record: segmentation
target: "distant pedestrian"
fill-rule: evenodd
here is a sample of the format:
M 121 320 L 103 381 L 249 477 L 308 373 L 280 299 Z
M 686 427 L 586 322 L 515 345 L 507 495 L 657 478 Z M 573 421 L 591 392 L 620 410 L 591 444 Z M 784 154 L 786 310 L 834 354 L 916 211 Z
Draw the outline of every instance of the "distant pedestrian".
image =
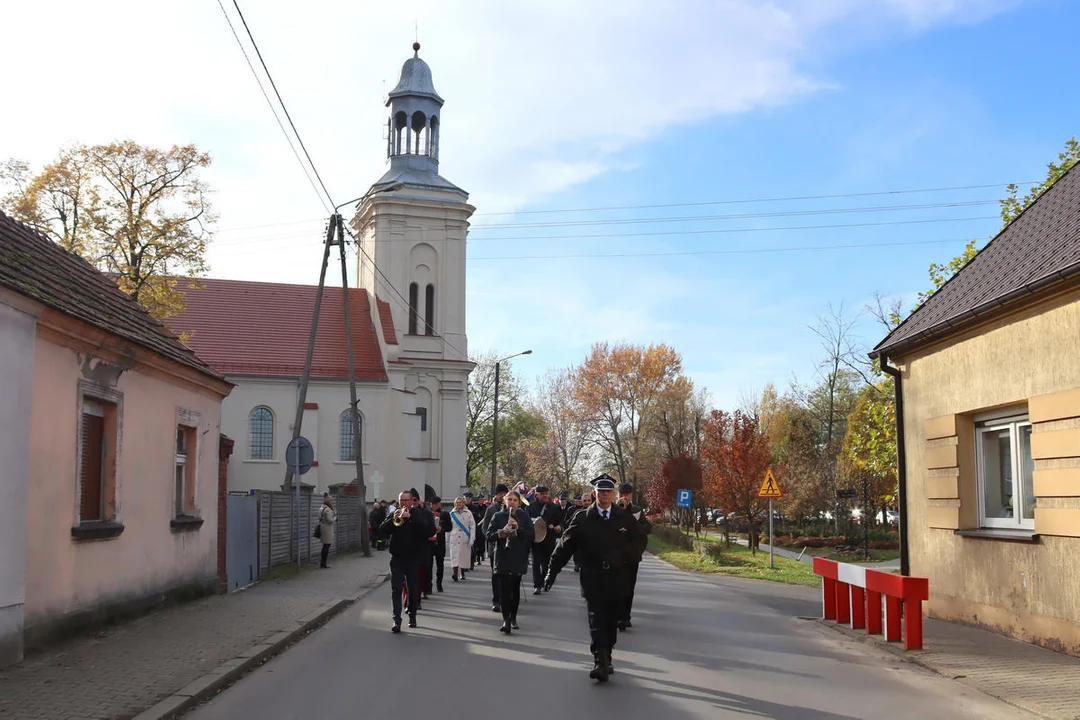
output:
M 449 515 L 452 525 L 448 545 L 453 573 L 452 580 L 456 582 L 465 578 L 465 571 L 471 566 L 473 541 L 476 535 L 476 524 L 474 514 L 467 508 L 464 497 L 459 497 L 454 500 L 454 508 Z
M 333 499 L 329 493 L 325 493 L 322 506 L 319 513 L 319 538 L 322 543 L 321 559 L 320 568 L 328 568 L 328 556 L 331 545 L 334 543 L 334 525 L 336 521 L 336 512 L 333 506 Z
M 387 516 L 387 512 L 384 501 L 376 500 L 373 508 L 369 514 L 369 524 L 371 544 L 378 550 L 385 550 L 385 539 L 382 535 L 380 529 Z

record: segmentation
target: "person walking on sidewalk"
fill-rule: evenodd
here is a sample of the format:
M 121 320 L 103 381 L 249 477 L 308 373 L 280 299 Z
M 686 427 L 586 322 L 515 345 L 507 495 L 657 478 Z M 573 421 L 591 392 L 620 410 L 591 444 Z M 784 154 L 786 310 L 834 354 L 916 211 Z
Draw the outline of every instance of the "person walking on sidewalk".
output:
M 384 521 L 380 529 L 382 536 L 389 538 L 391 581 L 393 633 L 399 633 L 401 628 L 403 591 L 407 586 L 409 625 L 410 629 L 417 627 L 416 615 L 420 602 L 419 572 L 422 561 L 426 556 L 430 533 L 426 521 L 415 519 L 411 512 L 413 499 L 409 491 L 399 494 L 398 509 Z
M 323 504 L 319 512 L 319 538 L 322 542 L 321 559 L 320 568 L 329 568 L 328 559 L 330 548 L 333 543 L 335 538 L 334 525 L 336 521 L 336 512 L 333 506 L 333 500 L 330 494 L 324 492 Z
M 521 578 L 528 570 L 529 551 L 533 543 L 534 532 L 532 519 L 521 506 L 521 495 L 516 491 L 509 491 L 504 498 L 504 509 L 494 515 L 488 526 L 487 537 L 495 542 L 493 574 L 499 583 L 503 622 L 501 632 L 511 634 L 512 629 L 518 629 L 517 614 L 520 601 Z
M 369 523 L 371 544 L 379 551 L 385 550 L 385 541 L 380 531 L 381 525 L 385 521 L 387 514 L 385 505 L 382 501 L 376 500 L 372 509 L 369 514 Z
M 454 582 L 465 579 L 464 571 L 468 569 L 472 559 L 472 547 L 476 532 L 475 519 L 472 512 L 467 508 L 463 496 L 454 499 L 454 509 L 446 515 L 451 524 L 448 547 L 453 573 L 452 578 Z

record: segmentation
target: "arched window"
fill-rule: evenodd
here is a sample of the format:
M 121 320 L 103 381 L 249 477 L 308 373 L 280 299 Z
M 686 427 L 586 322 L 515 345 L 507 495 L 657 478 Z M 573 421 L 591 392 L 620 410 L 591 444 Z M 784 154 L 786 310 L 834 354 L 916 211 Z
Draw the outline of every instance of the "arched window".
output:
M 412 153 L 418 155 L 426 154 L 426 149 L 422 149 L 422 142 L 426 140 L 427 119 L 423 112 L 417 110 L 413 115 L 411 121 L 411 126 L 413 133 L 414 141 Z
M 439 126 L 439 122 L 437 116 L 432 116 L 430 120 L 429 141 L 429 148 L 428 155 L 438 161 Z
M 414 282 L 409 285 L 409 317 L 408 334 L 414 335 L 417 334 L 418 322 L 418 284 Z
M 339 421 L 339 461 L 354 461 L 356 458 L 355 453 L 355 449 L 359 446 L 359 442 L 354 443 L 354 438 L 352 424 L 353 413 L 347 409 L 341 415 Z M 357 419 L 359 428 L 359 438 L 362 442 L 363 432 L 363 417 L 358 415 Z
M 261 406 L 253 409 L 249 417 L 249 458 L 255 460 L 273 460 L 274 419 L 272 411 L 268 408 Z
M 425 310 L 425 334 L 430 336 L 434 334 L 435 316 L 435 289 L 434 285 L 429 283 L 426 287 Z
M 399 111 L 394 118 L 394 155 L 400 155 L 406 152 L 405 146 L 407 138 L 408 117 L 404 111 Z

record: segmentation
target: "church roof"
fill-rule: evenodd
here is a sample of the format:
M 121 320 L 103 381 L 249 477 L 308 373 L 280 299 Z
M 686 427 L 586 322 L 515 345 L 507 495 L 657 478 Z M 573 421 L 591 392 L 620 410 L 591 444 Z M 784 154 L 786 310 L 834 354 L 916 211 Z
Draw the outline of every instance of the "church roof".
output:
M 392 191 L 404 188 L 413 188 L 427 190 L 438 190 L 455 192 L 467 199 L 468 193 L 454 185 L 436 173 L 428 170 L 413 168 L 392 166 L 387 171 L 372 187 L 370 193 Z
M 389 345 L 397 345 L 398 341 L 395 328 L 394 329 L 391 307 L 384 299 L 376 298 L 381 327 L 383 331 L 384 341 Z
M 434 89 L 431 70 L 425 61 L 418 57 L 419 43 L 415 43 L 413 47 L 414 51 L 414 57 L 407 60 L 403 65 L 398 84 L 389 94 L 388 98 L 393 98 L 405 96 L 413 96 L 428 97 L 433 99 L 441 105 L 443 100 Z
M 221 374 L 298 377 L 303 373 L 317 289 L 313 286 L 203 278 L 197 281 L 201 288 L 185 288 L 187 305 L 185 312 L 169 320 L 169 324 L 176 333 L 191 332 L 188 346 Z M 339 287 L 327 287 L 324 291 L 310 377 L 326 379 L 347 379 L 347 362 L 343 294 Z M 369 293 L 363 289 L 349 289 L 356 379 L 363 381 L 387 381 L 387 376 L 377 335 L 372 320 Z
M 80 257 L 63 249 L 56 243 L 0 212 L 0 285 L 37 301 L 59 312 L 141 346 L 159 355 L 213 377 L 217 377 L 213 370 L 175 337 L 137 302 L 119 289 L 115 282 Z

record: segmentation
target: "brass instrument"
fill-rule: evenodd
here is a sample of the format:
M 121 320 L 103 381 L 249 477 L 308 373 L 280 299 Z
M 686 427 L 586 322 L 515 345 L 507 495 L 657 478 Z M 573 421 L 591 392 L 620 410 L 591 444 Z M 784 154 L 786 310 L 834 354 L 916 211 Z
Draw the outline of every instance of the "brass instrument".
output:
M 626 509 L 631 505 L 631 501 L 625 498 L 620 497 L 617 503 L 622 509 Z
M 393 524 L 397 527 L 402 526 L 406 517 L 406 513 L 409 511 L 405 508 L 400 508 L 396 510 L 393 516 Z

